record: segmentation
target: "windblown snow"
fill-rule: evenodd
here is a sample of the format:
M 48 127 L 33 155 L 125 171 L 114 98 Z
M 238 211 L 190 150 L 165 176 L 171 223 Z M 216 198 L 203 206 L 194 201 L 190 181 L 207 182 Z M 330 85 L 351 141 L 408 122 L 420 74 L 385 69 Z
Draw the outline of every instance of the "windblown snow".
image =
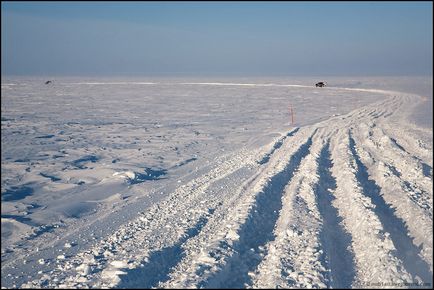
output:
M 432 123 L 432 112 L 421 116 L 420 108 L 432 106 L 432 80 L 396 78 L 330 79 L 325 88 L 315 88 L 313 79 L 242 79 L 233 80 L 177 79 L 93 79 L 63 78 L 46 85 L 43 79 L 10 78 L 2 80 L 1 132 L 1 285 L 7 288 L 416 288 L 432 288 L 433 244 Z M 293 124 L 290 115 L 290 105 L 295 113 Z

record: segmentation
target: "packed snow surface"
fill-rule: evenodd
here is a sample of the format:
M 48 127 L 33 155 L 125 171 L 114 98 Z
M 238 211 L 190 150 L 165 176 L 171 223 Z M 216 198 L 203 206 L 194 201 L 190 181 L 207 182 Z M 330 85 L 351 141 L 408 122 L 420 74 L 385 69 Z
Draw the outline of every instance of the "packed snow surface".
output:
M 433 268 L 432 109 L 432 80 L 428 78 L 330 78 L 324 88 L 314 87 L 319 78 L 287 79 L 143 79 L 60 78 L 45 86 L 45 79 L 17 78 L 2 78 L 1 127 L 1 286 L 8 288 L 334 288 L 431 288 Z

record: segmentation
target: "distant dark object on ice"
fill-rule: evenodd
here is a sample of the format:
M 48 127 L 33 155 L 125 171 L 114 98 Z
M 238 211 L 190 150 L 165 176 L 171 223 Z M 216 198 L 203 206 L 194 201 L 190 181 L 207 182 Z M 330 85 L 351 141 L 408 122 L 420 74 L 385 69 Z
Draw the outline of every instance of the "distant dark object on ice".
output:
M 314 85 L 317 87 L 324 87 L 326 85 L 325 82 L 319 82 Z
M 49 80 L 45 82 L 46 85 L 51 83 L 53 82 Z

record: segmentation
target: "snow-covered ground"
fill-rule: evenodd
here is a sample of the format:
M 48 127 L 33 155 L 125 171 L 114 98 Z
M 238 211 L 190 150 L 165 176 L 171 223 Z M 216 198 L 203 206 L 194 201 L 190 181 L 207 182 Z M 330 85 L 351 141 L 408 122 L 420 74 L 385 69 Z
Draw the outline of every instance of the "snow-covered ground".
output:
M 55 78 L 52 84 L 44 85 L 46 78 L 2 78 L 1 91 L 1 201 L 1 285 L 6 287 L 86 288 L 91 287 L 140 288 L 162 287 L 171 288 L 380 287 L 411 287 L 432 285 L 432 205 L 432 78 L 272 78 L 221 79 L 131 78 Z M 328 87 L 316 88 L 313 84 L 321 79 L 327 81 Z M 295 114 L 294 124 L 288 111 L 291 105 Z

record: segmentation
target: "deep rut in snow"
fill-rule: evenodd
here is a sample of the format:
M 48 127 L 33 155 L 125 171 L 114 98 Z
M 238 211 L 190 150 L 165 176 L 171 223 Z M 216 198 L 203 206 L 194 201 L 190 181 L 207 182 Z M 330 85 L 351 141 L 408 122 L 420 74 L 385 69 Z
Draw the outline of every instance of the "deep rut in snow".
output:
M 318 169 L 319 181 L 316 188 L 315 193 L 318 208 L 323 220 L 323 225 L 320 233 L 320 237 L 328 262 L 331 272 L 331 286 L 334 288 L 350 288 L 355 275 L 353 253 L 349 250 L 351 246 L 351 235 L 345 231 L 340 223 L 342 219 L 338 214 L 337 209 L 333 206 L 332 202 L 335 198 L 331 192 L 336 188 L 336 182 L 331 174 L 330 169 L 332 165 L 330 159 L 329 142 L 322 149 L 318 158 Z
M 185 255 L 182 246 L 187 240 L 197 235 L 208 221 L 208 218 L 203 216 L 198 221 L 192 228 L 188 229 L 185 235 L 175 244 L 152 253 L 142 267 L 130 270 L 127 270 L 125 275 L 120 275 L 121 282 L 116 286 L 119 288 L 150 288 L 155 287 L 159 284 L 157 283 L 166 281 L 171 270 Z M 210 214 L 214 213 L 211 209 Z
M 375 206 L 374 211 L 378 217 L 383 226 L 385 231 L 389 233 L 394 245 L 397 250 L 396 255 L 403 263 L 406 270 L 415 278 L 418 276 L 424 282 L 432 281 L 432 277 L 429 265 L 421 258 L 419 254 L 421 250 L 413 244 L 413 239 L 409 236 L 407 227 L 404 221 L 395 215 L 395 210 L 390 205 L 386 203 L 381 193 L 381 188 L 374 182 L 376 181 L 370 179 L 367 168 L 361 161 L 356 149 L 356 143 L 349 132 L 349 146 L 352 154 L 356 162 L 358 170 L 356 174 L 356 178 L 362 189 L 365 196 L 369 197 Z
M 255 204 L 246 222 L 244 223 L 239 232 L 240 237 L 238 242 L 234 246 L 235 253 L 229 260 L 223 269 L 207 281 L 208 286 L 212 287 L 229 288 L 245 288 L 246 285 L 251 285 L 251 279 L 248 272 L 254 271 L 259 264 L 266 253 L 264 252 L 266 244 L 274 239 L 273 229 L 278 218 L 282 205 L 282 197 L 284 188 L 290 181 L 300 164 L 302 159 L 309 154 L 309 149 L 312 144 L 312 135 L 291 157 L 284 170 L 273 176 L 262 192 L 258 194 Z

